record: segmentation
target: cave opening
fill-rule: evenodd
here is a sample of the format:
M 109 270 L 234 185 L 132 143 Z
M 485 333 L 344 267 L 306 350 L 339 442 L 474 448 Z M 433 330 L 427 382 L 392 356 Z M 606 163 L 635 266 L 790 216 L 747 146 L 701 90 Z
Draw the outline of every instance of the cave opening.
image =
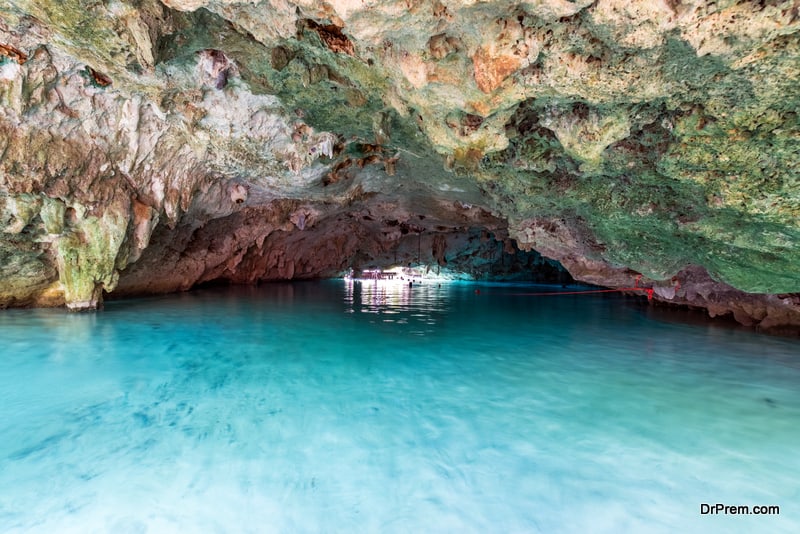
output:
M 575 280 L 558 261 L 546 257 L 534 250 L 524 250 L 519 248 L 515 240 L 478 228 L 471 228 L 452 233 L 433 232 L 426 235 L 422 231 L 403 235 L 390 252 L 374 256 L 362 253 L 354 256 L 342 276 L 358 278 L 392 278 L 440 280 L 507 281 L 565 285 L 575 284 Z

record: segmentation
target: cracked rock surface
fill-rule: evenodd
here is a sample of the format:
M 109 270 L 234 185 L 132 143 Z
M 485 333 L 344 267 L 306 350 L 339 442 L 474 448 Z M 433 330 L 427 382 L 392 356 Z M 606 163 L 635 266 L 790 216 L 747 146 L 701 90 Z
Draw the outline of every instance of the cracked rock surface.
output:
M 0 306 L 66 306 L 76 309 L 97 308 L 105 294 L 127 295 L 180 290 L 213 280 L 240 282 L 334 276 L 347 269 L 415 263 L 482 276 L 499 272 L 498 264 L 524 273 L 546 263 L 537 253 L 561 263 L 575 279 L 610 287 L 631 287 L 638 274 L 657 300 L 698 307 L 765 330 L 790 331 L 800 325 L 800 9 L 797 1 L 605 0 L 464 1 L 434 0 L 0 0 Z

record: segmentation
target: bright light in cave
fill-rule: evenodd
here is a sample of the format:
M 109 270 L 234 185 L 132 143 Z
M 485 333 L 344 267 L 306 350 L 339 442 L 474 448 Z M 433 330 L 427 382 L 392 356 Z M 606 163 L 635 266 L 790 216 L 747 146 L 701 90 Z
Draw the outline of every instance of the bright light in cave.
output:
M 345 274 L 344 278 L 348 280 L 369 280 L 380 282 L 398 283 L 419 282 L 438 282 L 456 279 L 458 278 L 457 274 L 428 266 L 411 267 L 401 266 L 394 266 L 386 269 L 374 268 L 358 271 L 351 269 Z

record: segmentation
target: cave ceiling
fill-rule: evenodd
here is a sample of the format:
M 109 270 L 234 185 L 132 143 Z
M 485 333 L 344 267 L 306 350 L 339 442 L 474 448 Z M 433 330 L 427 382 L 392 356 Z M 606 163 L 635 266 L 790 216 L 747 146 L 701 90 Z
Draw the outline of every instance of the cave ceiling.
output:
M 475 273 L 496 241 L 507 250 L 535 250 L 561 263 L 576 279 L 612 287 L 627 287 L 640 274 L 662 300 L 699 305 L 719 314 L 731 312 L 744 323 L 800 323 L 800 8 L 798 1 L 564 0 L 511 1 L 287 0 L 0 0 L 0 306 L 63 305 L 79 309 L 97 307 L 104 293 L 135 294 L 181 290 L 212 279 L 240 282 L 334 276 L 349 268 L 419 261 L 422 248 L 428 262 Z

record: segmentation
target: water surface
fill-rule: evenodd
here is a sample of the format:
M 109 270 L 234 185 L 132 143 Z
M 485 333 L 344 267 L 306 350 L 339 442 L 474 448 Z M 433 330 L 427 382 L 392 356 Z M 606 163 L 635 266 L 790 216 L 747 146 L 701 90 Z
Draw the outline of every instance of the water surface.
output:
M 664 321 L 631 298 L 588 296 L 530 297 L 525 286 L 457 283 L 408 285 L 334 281 L 198 291 L 180 295 L 109 303 L 102 314 L 69 314 L 59 310 L 10 310 L 0 313 L 0 532 L 107 532 L 111 533 L 300 532 L 800 532 L 800 348 L 796 340 L 763 336 L 730 328 Z M 781 506 L 779 516 L 701 516 L 700 503 Z

